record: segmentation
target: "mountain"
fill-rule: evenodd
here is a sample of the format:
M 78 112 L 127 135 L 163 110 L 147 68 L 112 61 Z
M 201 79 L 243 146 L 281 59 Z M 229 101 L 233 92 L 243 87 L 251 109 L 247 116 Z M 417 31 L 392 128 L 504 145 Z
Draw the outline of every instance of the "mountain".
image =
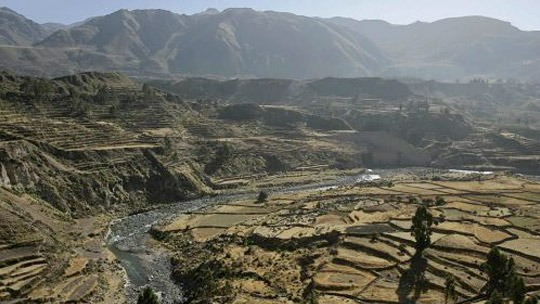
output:
M 0 10 L 0 45 L 28 46 L 43 39 L 48 35 L 51 34 L 51 29 L 47 27 L 44 27 L 30 20 L 10 9 L 3 6 Z
M 195 74 L 206 74 L 215 73 L 223 75 L 246 75 L 258 77 L 313 78 L 331 75 L 348 76 L 364 76 L 379 72 L 388 62 L 384 54 L 368 39 L 342 27 L 336 26 L 323 20 L 304 17 L 291 14 L 271 12 L 259 12 L 249 9 L 228 9 L 219 14 L 206 14 L 196 19 L 194 26 L 179 46 L 185 45 L 184 49 L 175 57 L 173 68 L 180 67 L 176 72 Z
M 348 76 L 365 76 L 380 72 L 389 61 L 386 57 L 369 39 L 346 28 L 321 19 L 309 18 L 286 13 L 268 12 L 258 12 L 251 9 L 228 9 L 222 12 L 213 10 L 189 16 L 176 14 L 161 10 L 140 10 L 132 11 L 122 10 L 106 16 L 95 18 L 84 24 L 71 29 L 58 31 L 37 45 L 41 47 L 58 48 L 80 48 L 97 52 L 110 58 L 116 57 L 129 64 L 128 70 L 144 72 L 202 75 L 303 78 L 315 78 L 329 75 Z M 126 67 L 120 62 L 118 68 L 122 69 Z
M 443 19 L 432 23 L 418 22 L 407 25 L 394 25 L 384 21 L 376 20 L 359 21 L 346 18 L 333 18 L 329 20 L 338 25 L 344 26 L 360 34 L 367 36 L 393 59 L 394 63 L 384 74 L 395 76 L 410 76 L 448 80 L 453 80 L 457 78 L 481 76 L 509 78 L 533 78 L 540 79 L 537 69 L 540 65 L 540 32 L 532 32 L 522 31 L 506 22 L 495 19 L 476 16 Z
M 108 15 L 91 18 L 73 25 L 47 24 L 40 25 L 4 7 L 0 12 L 0 67 L 24 73 L 58 75 L 89 71 L 120 71 L 133 76 L 170 77 L 216 76 L 221 77 L 310 79 L 330 77 L 410 77 L 451 81 L 458 79 L 487 78 L 515 79 L 529 81 L 540 81 L 540 32 L 523 31 L 506 22 L 495 19 L 477 16 L 450 18 L 430 23 L 418 22 L 407 25 L 395 25 L 379 20 L 357 20 L 339 17 L 328 19 L 307 17 L 286 13 L 267 11 L 263 12 L 245 8 L 227 9 L 223 11 L 212 9 L 192 15 L 182 15 L 163 10 L 121 10 Z

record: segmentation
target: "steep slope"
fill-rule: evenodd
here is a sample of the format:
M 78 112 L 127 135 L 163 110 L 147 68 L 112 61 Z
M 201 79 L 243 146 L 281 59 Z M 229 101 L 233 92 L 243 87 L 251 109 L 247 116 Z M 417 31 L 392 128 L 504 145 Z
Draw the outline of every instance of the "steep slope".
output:
M 182 32 L 185 28 L 185 17 L 166 11 L 161 10 L 133 11 L 121 10 L 112 14 L 92 19 L 84 24 L 71 29 L 60 31 L 55 33 L 39 44 L 43 46 L 56 47 L 92 47 L 103 52 L 124 54 L 136 57 L 152 54 L 159 50 L 164 48 L 171 36 Z
M 50 29 L 48 27 L 44 27 L 5 7 L 1 7 L 0 10 L 0 45 L 28 46 L 44 38 L 51 33 Z
M 302 78 L 312 78 L 332 75 L 343 76 L 363 76 L 378 73 L 389 62 L 384 54 L 365 37 L 347 29 L 323 20 L 276 12 L 259 12 L 249 9 L 229 9 L 218 14 L 214 11 L 188 16 L 157 10 L 119 11 L 103 17 L 95 18 L 80 26 L 71 29 L 58 31 L 40 43 L 39 47 L 60 48 L 80 48 L 86 52 L 96 51 L 100 55 L 112 60 L 118 69 L 144 72 L 209 75 Z
M 386 58 L 367 38 L 321 20 L 283 13 L 271 12 L 259 12 L 249 9 L 228 9 L 219 14 L 207 14 L 196 18 L 194 26 L 178 46 L 179 49 L 184 46 L 175 58 L 172 68 L 174 72 L 198 74 L 245 75 L 260 77 L 311 78 L 333 75 L 348 76 L 366 76 L 378 71 L 387 63 Z
M 540 76 L 532 71 L 538 64 L 540 57 L 538 53 L 540 38 L 540 33 L 522 31 L 506 22 L 495 19 L 477 16 L 450 18 L 430 23 L 418 22 L 408 25 L 393 25 L 384 21 L 374 20 L 359 21 L 345 18 L 334 18 L 329 20 L 334 23 L 346 27 L 368 37 L 387 52 L 394 60 L 396 64 L 387 70 L 387 74 L 396 75 L 403 75 L 450 80 L 455 78 L 479 76 L 530 78 Z

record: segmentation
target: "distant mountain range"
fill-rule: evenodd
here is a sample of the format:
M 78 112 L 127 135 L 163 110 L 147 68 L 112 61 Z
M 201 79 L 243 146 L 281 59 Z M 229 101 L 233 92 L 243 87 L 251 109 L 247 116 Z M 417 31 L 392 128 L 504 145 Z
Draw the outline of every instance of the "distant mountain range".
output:
M 201 76 L 290 78 L 305 79 L 328 77 L 394 76 L 444 80 L 451 80 L 475 77 L 512 78 L 527 80 L 540 80 L 540 32 L 522 31 L 503 21 L 482 17 L 464 17 L 447 19 L 431 23 L 416 23 L 408 25 L 393 25 L 383 21 L 360 21 L 340 17 L 329 19 L 307 17 L 277 12 L 260 12 L 249 9 L 210 10 L 195 15 L 182 15 L 162 10 L 122 10 L 105 16 L 97 17 L 69 26 L 58 24 L 38 24 L 6 8 L 1 8 L 0 13 L 0 67 L 28 73 L 59 75 L 89 70 L 106 71 L 119 71 L 135 76 Z
M 522 31 L 508 23 L 495 19 L 477 16 L 451 18 L 429 23 L 418 22 L 408 25 L 393 25 L 383 21 L 360 21 L 344 18 L 334 18 L 330 21 L 348 28 L 367 37 L 386 52 L 393 62 L 383 74 L 395 76 L 410 76 L 428 79 L 439 79 L 450 80 L 454 78 L 472 77 L 476 76 L 485 77 L 529 79 L 540 80 L 540 32 L 532 32 Z

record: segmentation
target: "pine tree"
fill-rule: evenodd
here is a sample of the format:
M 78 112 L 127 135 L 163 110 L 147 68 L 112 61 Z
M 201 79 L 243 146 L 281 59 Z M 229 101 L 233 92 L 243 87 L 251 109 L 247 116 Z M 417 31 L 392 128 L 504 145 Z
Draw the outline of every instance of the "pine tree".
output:
M 433 219 L 433 215 L 429 212 L 426 206 L 421 206 L 417 209 L 416 213 L 412 219 L 412 229 L 411 233 L 414 237 L 416 241 L 415 247 L 417 252 L 415 253 L 420 254 L 427 248 L 431 245 L 431 237 L 432 231 L 431 227 L 434 223 Z
M 524 281 L 520 276 L 519 278 L 516 274 L 516 276 L 512 281 L 509 293 L 510 298 L 512 299 L 514 304 L 520 304 L 524 302 L 525 301 L 526 293 L 526 287 Z
M 495 247 L 490 250 L 487 259 L 487 261 L 481 265 L 483 270 L 488 276 L 488 281 L 482 290 L 488 295 L 497 292 L 502 296 L 511 298 L 515 304 L 520 304 L 524 302 L 526 294 L 526 286 L 524 280 L 517 274 L 515 261 L 513 258 L 509 258 L 496 247 Z
M 493 247 L 488 254 L 486 262 L 482 264 L 482 268 L 484 272 L 488 275 L 488 280 L 486 284 L 483 289 L 487 294 L 491 294 L 495 291 L 498 291 L 500 293 L 504 293 L 507 282 L 509 277 L 508 273 L 508 269 L 512 267 L 511 263 L 505 255 L 501 253 L 498 247 Z
M 492 292 L 490 298 L 487 303 L 488 304 L 503 304 L 503 299 L 500 293 L 496 290 Z

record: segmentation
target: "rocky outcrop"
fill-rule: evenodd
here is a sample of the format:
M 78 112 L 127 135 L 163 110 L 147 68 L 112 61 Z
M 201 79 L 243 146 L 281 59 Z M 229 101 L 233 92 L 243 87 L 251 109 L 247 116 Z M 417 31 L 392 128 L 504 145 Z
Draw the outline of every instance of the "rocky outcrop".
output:
M 0 180 L 2 186 L 16 192 L 35 194 L 61 210 L 77 213 L 129 206 L 133 209 L 151 203 L 159 203 L 172 202 L 200 195 L 209 190 L 204 185 L 192 168 L 187 167 L 185 171 L 173 172 L 167 169 L 149 149 L 121 149 L 110 151 L 60 151 L 42 144 L 34 144 L 24 140 L 0 142 Z M 89 164 L 97 164 L 88 169 L 75 165 L 82 162 Z M 130 162 L 120 162 L 119 160 L 128 158 Z

